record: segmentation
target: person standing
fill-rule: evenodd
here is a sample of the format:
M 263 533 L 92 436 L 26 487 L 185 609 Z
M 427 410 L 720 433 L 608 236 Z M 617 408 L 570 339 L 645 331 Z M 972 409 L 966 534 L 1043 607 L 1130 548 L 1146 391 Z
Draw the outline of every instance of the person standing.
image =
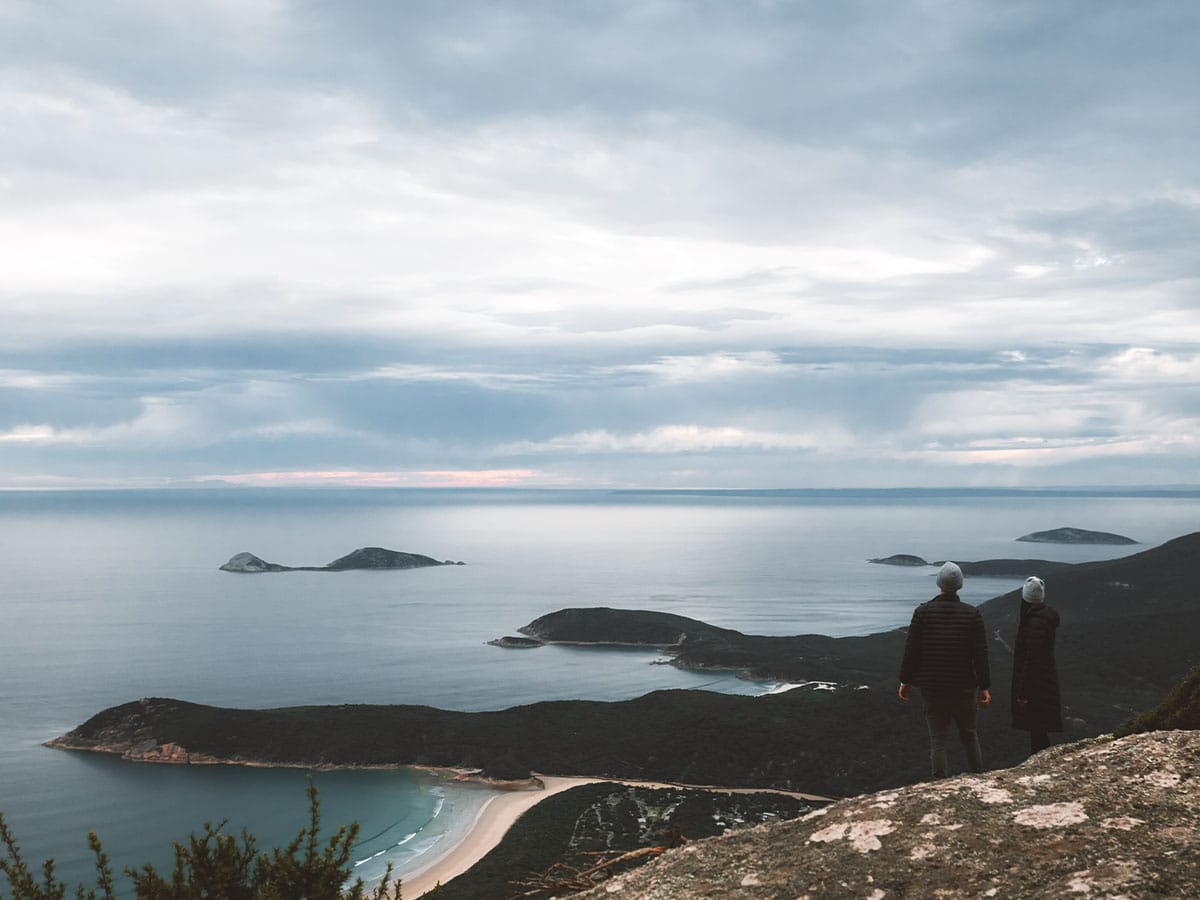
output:
M 929 733 L 931 770 L 934 778 L 946 777 L 948 769 L 947 739 L 951 723 L 955 724 L 972 772 L 983 772 L 982 752 L 978 738 L 976 705 L 986 707 L 990 702 L 990 673 L 984 624 L 978 609 L 961 601 L 957 594 L 964 581 L 961 569 L 954 562 L 946 562 L 938 573 L 937 584 L 942 593 L 915 609 L 908 631 L 900 673 L 899 699 L 908 703 L 914 685 L 920 688 Z
M 1012 724 L 1015 729 L 1030 731 L 1030 754 L 1036 753 L 1050 745 L 1049 733 L 1063 731 L 1060 698 L 1060 689 L 1054 652 L 1056 632 L 1060 619 L 1058 612 L 1045 603 L 1045 583 L 1040 577 L 1029 576 L 1023 586 L 1018 630 L 1015 645 L 1011 697 Z

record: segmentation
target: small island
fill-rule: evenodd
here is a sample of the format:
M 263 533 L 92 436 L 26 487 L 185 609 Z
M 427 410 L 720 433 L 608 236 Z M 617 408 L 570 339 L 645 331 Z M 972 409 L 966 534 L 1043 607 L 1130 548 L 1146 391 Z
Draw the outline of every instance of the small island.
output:
M 249 552 L 243 552 L 236 554 L 218 568 L 222 571 L 244 574 L 251 574 L 269 572 L 307 571 L 333 571 L 395 569 L 407 569 L 451 565 L 464 565 L 462 561 L 439 560 L 424 555 L 391 550 L 379 547 L 358 548 L 324 566 L 302 566 L 294 567 L 268 562 Z
M 1108 532 L 1094 531 L 1072 527 L 1063 527 L 1052 530 L 1035 532 L 1016 538 L 1017 542 L 1030 542 L 1072 544 L 1134 545 L 1139 542 L 1125 536 Z
M 882 558 L 872 558 L 867 561 L 874 564 L 910 567 L 923 567 L 931 564 L 919 556 L 908 554 L 895 554 L 890 556 Z

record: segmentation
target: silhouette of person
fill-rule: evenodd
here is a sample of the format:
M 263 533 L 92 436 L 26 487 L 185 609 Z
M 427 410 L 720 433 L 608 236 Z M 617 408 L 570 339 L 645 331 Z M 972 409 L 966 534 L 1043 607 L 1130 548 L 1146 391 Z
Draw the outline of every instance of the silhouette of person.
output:
M 950 725 L 955 724 L 972 772 L 983 772 L 982 752 L 978 738 L 976 703 L 985 708 L 990 702 L 990 674 L 984 624 L 978 609 L 961 601 L 957 594 L 964 581 L 961 570 L 954 562 L 946 562 L 938 573 L 937 584 L 942 593 L 915 609 L 908 631 L 900 673 L 899 699 L 908 703 L 914 685 L 920 688 L 929 733 L 931 770 L 934 778 L 946 777 L 948 768 L 947 741 Z
M 1050 746 L 1049 733 L 1063 731 L 1059 682 L 1054 653 L 1056 633 L 1060 618 L 1056 610 L 1045 603 L 1045 583 L 1040 577 L 1030 576 L 1023 585 L 1019 622 L 1014 651 L 1011 697 L 1012 724 L 1014 728 L 1029 731 L 1031 754 Z

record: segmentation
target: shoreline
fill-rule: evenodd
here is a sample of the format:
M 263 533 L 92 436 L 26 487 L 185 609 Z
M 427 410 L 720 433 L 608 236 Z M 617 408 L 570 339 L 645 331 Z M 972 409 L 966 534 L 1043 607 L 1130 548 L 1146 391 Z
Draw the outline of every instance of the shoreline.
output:
M 464 873 L 496 847 L 524 812 L 553 795 L 572 788 L 606 780 L 597 778 L 556 776 L 535 776 L 543 786 L 539 788 L 512 789 L 492 788 L 498 792 L 486 799 L 473 817 L 451 825 L 441 840 L 447 845 L 441 852 L 431 850 L 432 857 L 407 872 L 397 873 L 405 897 L 413 900 Z
M 834 802 L 836 798 L 778 789 L 728 787 L 583 776 L 553 776 L 535 773 L 532 780 L 541 783 L 541 787 L 497 787 L 474 779 L 457 777 L 456 781 L 479 784 L 499 792 L 486 800 L 470 821 L 465 820 L 448 828 L 442 840 L 447 842 L 445 849 L 429 858 L 427 862 L 406 873 L 398 873 L 404 896 L 413 900 L 465 873 L 499 844 L 524 813 L 549 797 L 574 787 L 605 782 L 654 789 L 683 789 L 735 794 L 770 793 L 821 802 Z M 444 774 L 446 770 L 425 770 Z

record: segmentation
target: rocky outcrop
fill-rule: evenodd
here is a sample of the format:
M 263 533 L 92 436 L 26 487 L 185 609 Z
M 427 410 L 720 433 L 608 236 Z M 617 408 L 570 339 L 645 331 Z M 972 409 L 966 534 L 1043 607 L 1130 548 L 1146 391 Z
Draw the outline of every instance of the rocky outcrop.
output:
M 931 564 L 921 557 L 909 554 L 895 554 L 890 556 L 882 558 L 872 558 L 867 561 L 874 564 L 910 567 L 923 567 Z
M 1018 542 L 1030 542 L 1076 544 L 1132 545 L 1139 543 L 1126 536 L 1107 532 L 1093 531 L 1071 527 L 1064 527 L 1051 530 L 1030 533 L 1017 538 Z
M 521 636 L 506 636 L 486 642 L 490 645 L 511 649 L 532 649 L 544 646 L 545 642 L 536 638 Z
M 795 821 L 769 825 L 686 845 L 630 873 L 620 875 L 577 897 L 611 900 L 673 900 L 680 897 L 763 898 L 859 898 L 944 897 L 948 898 L 1093 896 L 1097 897 L 1200 896 L 1200 731 L 1165 731 L 1117 739 L 1102 738 L 1051 748 L 1016 768 L 928 783 L 844 800 Z
M 357 549 L 325 566 L 307 566 L 293 567 L 268 562 L 248 552 L 237 553 L 227 562 L 218 568 L 223 571 L 247 574 L 267 572 L 307 571 L 338 571 L 372 569 L 407 569 L 432 566 L 463 565 L 461 561 L 440 561 L 424 555 L 391 550 L 378 547 L 367 547 Z
M 219 567 L 221 571 L 240 573 L 251 573 L 289 571 L 288 567 L 266 561 L 248 552 L 241 552 L 233 556 L 226 563 Z

